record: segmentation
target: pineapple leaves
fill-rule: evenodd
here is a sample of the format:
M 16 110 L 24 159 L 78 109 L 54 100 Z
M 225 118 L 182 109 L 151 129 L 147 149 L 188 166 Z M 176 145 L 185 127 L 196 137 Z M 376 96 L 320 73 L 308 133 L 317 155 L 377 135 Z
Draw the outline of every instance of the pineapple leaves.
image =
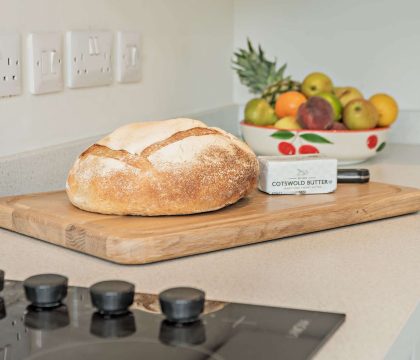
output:
M 286 62 L 285 64 L 284 64 L 277 70 L 276 75 L 279 78 L 283 79 L 285 70 L 286 70 L 287 64 Z M 290 78 L 289 76 L 288 78 Z
M 232 60 L 233 68 L 237 73 L 242 84 L 248 87 L 250 92 L 256 94 L 260 95 L 271 85 L 284 80 L 284 73 L 286 69 L 286 63 L 277 69 L 277 60 L 271 61 L 267 59 L 261 45 L 258 45 L 257 50 L 252 44 L 249 38 L 247 40 L 247 49 L 240 49 L 234 53 L 234 59 Z

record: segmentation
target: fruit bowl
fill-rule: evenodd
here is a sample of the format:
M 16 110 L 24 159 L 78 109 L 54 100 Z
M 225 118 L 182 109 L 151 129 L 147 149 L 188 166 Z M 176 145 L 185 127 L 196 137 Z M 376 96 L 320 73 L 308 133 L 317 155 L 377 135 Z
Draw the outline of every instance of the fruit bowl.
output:
M 362 162 L 374 156 L 385 148 L 389 131 L 389 127 L 377 128 L 366 130 L 281 130 L 271 126 L 260 126 L 247 123 L 241 121 L 241 127 L 243 139 L 253 150 L 258 155 L 267 155 L 271 156 L 276 155 L 285 156 L 317 153 L 338 159 L 340 165 L 354 164 Z

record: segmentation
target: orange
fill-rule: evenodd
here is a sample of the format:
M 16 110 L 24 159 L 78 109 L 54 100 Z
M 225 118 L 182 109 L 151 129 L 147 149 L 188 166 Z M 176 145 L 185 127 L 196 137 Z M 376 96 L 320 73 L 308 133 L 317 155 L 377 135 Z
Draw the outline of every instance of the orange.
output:
M 275 112 L 278 118 L 282 118 L 288 116 L 296 116 L 299 106 L 305 102 L 306 102 L 306 97 L 302 93 L 295 91 L 289 91 L 279 95 L 276 101 L 275 106 Z
M 376 94 L 372 96 L 369 100 L 374 106 L 377 110 L 379 114 L 379 119 L 378 126 L 383 127 L 389 126 L 397 119 L 398 113 L 398 105 L 394 98 L 386 94 L 380 93 L 381 94 Z

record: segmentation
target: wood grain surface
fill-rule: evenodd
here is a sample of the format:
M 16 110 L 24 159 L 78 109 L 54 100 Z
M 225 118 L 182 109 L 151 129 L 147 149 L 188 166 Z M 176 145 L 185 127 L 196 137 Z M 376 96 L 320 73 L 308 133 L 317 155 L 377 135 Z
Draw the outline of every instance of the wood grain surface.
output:
M 367 184 L 340 184 L 335 193 L 318 195 L 269 195 L 256 191 L 249 197 L 233 205 L 218 211 L 196 215 L 149 217 L 101 215 L 80 210 L 71 205 L 64 191 L 16 196 L 0 198 L 0 227 L 120 264 L 143 264 L 255 243 L 380 219 L 420 211 L 420 190 L 406 187 L 371 182 Z

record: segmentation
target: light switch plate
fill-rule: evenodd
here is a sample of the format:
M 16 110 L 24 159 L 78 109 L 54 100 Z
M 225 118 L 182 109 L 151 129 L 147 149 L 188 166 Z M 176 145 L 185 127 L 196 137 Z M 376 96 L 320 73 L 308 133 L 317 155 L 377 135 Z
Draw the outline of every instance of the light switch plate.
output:
M 49 32 L 47 33 L 33 33 L 28 35 L 28 62 L 29 78 L 30 92 L 34 94 L 50 93 L 60 91 L 63 89 L 63 80 L 62 65 L 63 59 L 61 34 L 56 32 Z
M 121 83 L 138 82 L 141 78 L 140 42 L 140 34 L 136 32 L 119 31 L 117 34 L 116 59 L 116 75 L 117 81 Z
M 67 86 L 71 88 L 90 87 L 112 84 L 112 74 L 111 58 L 112 44 L 112 32 L 108 31 L 71 31 L 66 33 L 67 63 Z
M 17 33 L 0 33 L 0 97 L 19 95 L 21 92 L 21 52 L 20 35 Z

